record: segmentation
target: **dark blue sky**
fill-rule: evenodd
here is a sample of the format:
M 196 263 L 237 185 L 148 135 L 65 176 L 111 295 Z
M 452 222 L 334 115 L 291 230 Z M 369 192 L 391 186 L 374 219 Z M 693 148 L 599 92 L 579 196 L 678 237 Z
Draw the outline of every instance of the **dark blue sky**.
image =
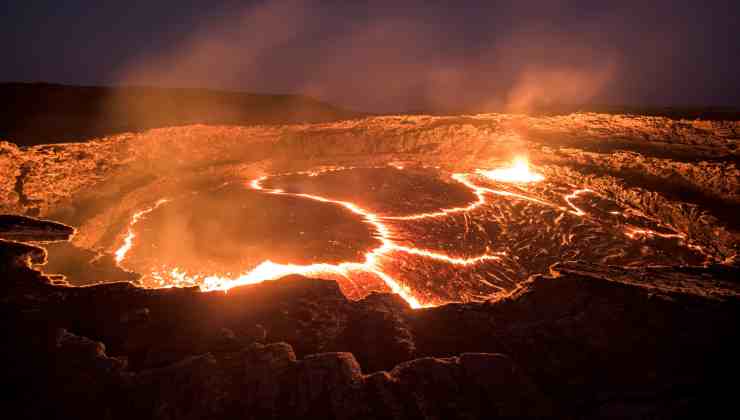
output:
M 304 93 L 357 109 L 379 111 L 455 107 L 506 107 L 517 109 L 548 102 L 642 105 L 740 105 L 740 53 L 737 23 L 740 19 L 740 1 L 565 1 L 343 1 L 140 1 L 110 2 L 74 0 L 38 1 L 9 1 L 0 5 L 0 81 L 43 81 L 84 85 L 131 84 L 218 88 L 277 93 Z

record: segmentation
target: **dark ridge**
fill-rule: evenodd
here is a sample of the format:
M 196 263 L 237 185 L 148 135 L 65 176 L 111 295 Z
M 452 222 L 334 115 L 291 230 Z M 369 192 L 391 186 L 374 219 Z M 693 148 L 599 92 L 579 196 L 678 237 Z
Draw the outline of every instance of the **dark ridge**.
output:
M 0 239 L 15 241 L 35 241 L 44 242 L 67 241 L 74 235 L 75 229 L 64 224 L 53 221 L 33 218 L 25 216 L 9 214 L 0 214 Z
M 25 146 L 52 143 L 83 141 L 97 137 L 163 127 L 194 124 L 218 124 L 231 125 L 276 124 L 307 122 L 326 122 L 358 117 L 362 114 L 341 109 L 308 97 L 297 95 L 267 95 L 199 89 L 136 87 L 100 87 L 72 86 L 41 83 L 0 83 L 0 138 Z

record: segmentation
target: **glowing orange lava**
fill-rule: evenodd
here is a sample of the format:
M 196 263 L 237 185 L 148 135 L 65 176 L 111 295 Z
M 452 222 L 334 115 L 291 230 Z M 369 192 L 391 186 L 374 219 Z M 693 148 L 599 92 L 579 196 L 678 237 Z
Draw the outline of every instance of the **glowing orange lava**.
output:
M 382 220 L 408 220 L 444 217 L 453 213 L 470 211 L 486 203 L 486 194 L 490 193 L 522 199 L 548 205 L 553 204 L 519 194 L 479 187 L 467 179 L 468 174 L 459 173 L 452 175 L 453 179 L 469 188 L 475 193 L 477 200 L 467 206 L 441 210 L 437 212 L 395 217 L 384 217 L 373 213 L 350 202 L 331 199 L 315 195 L 299 193 L 287 193 L 281 189 L 267 189 L 261 184 L 269 177 L 263 176 L 247 183 L 250 188 L 270 194 L 295 196 L 317 201 L 339 205 L 362 217 L 364 221 L 374 228 L 376 238 L 381 241 L 381 245 L 365 254 L 365 261 L 361 263 L 350 262 L 337 264 L 314 264 L 308 265 L 278 264 L 271 261 L 265 261 L 249 271 L 235 275 L 191 275 L 178 268 L 164 268 L 154 271 L 149 275 L 162 287 L 175 287 L 199 285 L 202 291 L 220 290 L 225 291 L 237 286 L 257 283 L 282 277 L 292 274 L 315 276 L 330 274 L 346 277 L 353 271 L 360 271 L 374 274 L 384 282 L 393 292 L 398 294 L 414 308 L 433 306 L 431 302 L 420 302 L 411 290 L 390 275 L 384 272 L 380 266 L 380 259 L 392 252 L 400 252 L 444 262 L 452 265 L 469 266 L 488 261 L 498 261 L 504 253 L 486 254 L 470 258 L 453 257 L 443 253 L 398 244 L 392 238 L 392 231 Z M 134 237 L 133 226 L 145 215 L 168 200 L 161 200 L 153 206 L 134 214 L 123 244 L 116 252 L 116 261 L 121 263 L 132 246 Z M 314 176 L 327 171 L 337 171 L 336 167 L 326 169 L 303 172 L 309 176 Z
M 578 216 L 583 216 L 587 214 L 585 212 L 573 204 L 570 200 L 575 198 L 579 195 L 583 193 L 593 193 L 593 191 L 589 189 L 577 189 L 572 193 L 564 197 L 564 199 L 567 203 L 573 210 L 573 213 Z
M 139 222 L 139 220 L 147 214 L 153 211 L 163 204 L 169 201 L 168 199 L 161 199 L 152 206 L 143 210 L 134 213 L 128 227 L 128 231 L 124 239 L 123 245 L 115 251 L 115 261 L 120 264 L 124 259 L 127 253 L 129 252 L 133 245 L 133 241 L 136 235 L 133 229 L 134 225 Z
M 321 263 L 308 265 L 280 264 L 268 260 L 243 273 L 215 275 L 190 274 L 179 268 L 163 267 L 159 270 L 154 270 L 150 275 L 160 287 L 198 286 L 204 291 L 220 290 L 225 292 L 236 286 L 259 283 L 293 274 L 309 276 L 339 276 L 350 280 L 350 274 L 360 272 L 369 273 L 376 276 L 384 282 L 390 290 L 399 295 L 413 308 L 434 306 L 436 302 L 421 302 L 413 291 L 384 271 L 381 262 L 383 258 L 392 258 L 392 253 L 398 252 L 439 261 L 456 266 L 469 266 L 485 262 L 500 260 L 504 253 L 490 253 L 470 258 L 460 258 L 429 250 L 401 245 L 395 241 L 392 229 L 384 221 L 411 220 L 446 217 L 451 214 L 471 211 L 487 203 L 488 194 L 529 201 L 581 217 L 588 217 L 586 212 L 573 204 L 571 200 L 584 193 L 596 193 L 588 189 L 577 189 L 564 197 L 567 207 L 515 192 L 482 187 L 471 181 L 469 173 L 455 173 L 451 178 L 470 189 L 476 195 L 476 200 L 466 206 L 443 209 L 433 212 L 401 216 L 383 216 L 364 209 L 354 203 L 303 193 L 290 193 L 280 189 L 270 189 L 262 185 L 268 176 L 257 178 L 247 184 L 249 188 L 269 194 L 299 197 L 340 206 L 359 216 L 373 228 L 375 237 L 381 242 L 380 246 L 367 252 L 363 262 L 347 262 L 336 264 Z M 476 171 L 481 177 L 499 182 L 526 183 L 543 181 L 544 176 L 530 171 L 526 158 L 517 158 L 510 168 Z M 117 263 L 123 261 L 133 244 L 134 235 L 133 227 L 141 218 L 167 201 L 162 199 L 153 206 L 138 212 L 133 216 L 122 246 L 115 253 Z M 632 239 L 642 235 L 686 238 L 679 234 L 661 234 L 651 230 L 634 228 L 627 226 L 624 233 Z M 313 176 L 326 172 L 340 170 L 335 167 L 296 173 Z
M 538 182 L 544 180 L 544 176 L 538 173 L 532 172 L 529 167 L 529 163 L 526 157 L 519 156 L 515 158 L 512 166 L 508 167 L 485 171 L 479 170 L 478 173 L 495 181 L 511 183 L 529 183 Z
M 455 174 L 453 178 L 470 187 L 479 198 L 476 202 L 463 208 L 448 209 L 435 213 L 414 215 L 409 217 L 381 217 L 350 202 L 335 200 L 315 195 L 298 193 L 287 193 L 281 189 L 266 189 L 261 183 L 269 177 L 265 176 L 249 181 L 248 186 L 255 190 L 278 195 L 289 195 L 342 206 L 359 216 L 374 229 L 376 238 L 381 241 L 381 245 L 365 254 L 365 261 L 360 263 L 350 262 L 335 264 L 314 264 L 308 265 L 280 264 L 269 261 L 265 261 L 249 271 L 234 275 L 191 275 L 178 268 L 164 268 L 152 272 L 150 276 L 162 287 L 175 287 L 199 285 L 203 291 L 220 290 L 226 291 L 240 285 L 253 284 L 294 274 L 313 276 L 328 274 L 338 275 L 346 278 L 352 272 L 367 272 L 375 275 L 383 281 L 393 292 L 399 294 L 413 309 L 433 305 L 428 302 L 421 302 L 414 296 L 413 292 L 391 276 L 383 271 L 380 265 L 380 259 L 392 252 L 400 252 L 462 266 L 471 266 L 482 262 L 499 260 L 503 254 L 486 254 L 470 258 L 453 257 L 443 253 L 398 244 L 392 238 L 392 231 L 382 220 L 387 219 L 414 219 L 432 217 L 441 217 L 451 213 L 470 210 L 485 203 L 485 189 L 480 189 L 465 178 L 465 174 Z M 157 204 L 135 214 L 129 226 L 129 230 L 122 246 L 116 251 L 117 261 L 121 263 L 132 246 L 134 237 L 133 226 L 146 214 L 154 210 L 167 200 L 161 200 Z M 310 176 L 315 176 L 324 171 L 305 172 Z
M 685 235 L 676 233 L 661 233 L 650 229 L 627 226 L 625 229 L 625 235 L 632 239 L 635 239 L 641 236 L 651 237 L 652 236 L 656 236 L 664 238 L 671 238 L 686 239 Z

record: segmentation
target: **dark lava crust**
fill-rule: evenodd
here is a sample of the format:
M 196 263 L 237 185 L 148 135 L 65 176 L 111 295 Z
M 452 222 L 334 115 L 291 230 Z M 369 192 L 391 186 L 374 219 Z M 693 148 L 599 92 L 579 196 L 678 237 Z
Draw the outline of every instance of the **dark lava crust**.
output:
M 469 189 L 458 183 L 441 179 L 439 171 L 427 168 L 411 168 L 402 170 L 393 167 L 381 168 L 353 168 L 328 171 L 308 176 L 297 174 L 270 177 L 264 185 L 270 188 L 280 188 L 290 193 L 311 194 L 354 203 L 360 207 L 382 216 L 404 216 L 421 213 L 438 211 L 443 208 L 465 206 L 476 201 L 476 196 Z
M 137 241 L 140 245 L 133 247 L 127 257 L 126 266 L 138 272 L 149 273 L 160 264 L 198 273 L 243 273 L 267 260 L 281 264 L 310 264 L 323 263 L 336 264 L 343 261 L 364 262 L 366 252 L 380 245 L 371 226 L 364 223 L 361 217 L 338 205 L 282 195 L 273 195 L 247 189 L 242 183 L 234 183 L 213 190 L 190 194 L 160 206 L 137 225 Z
M 200 293 L 197 289 L 143 289 L 126 282 L 71 288 L 61 279 L 30 268 L 46 259 L 43 248 L 3 239 L 0 243 L 2 329 L 6 410 L 25 418 L 164 418 L 387 418 L 602 417 L 674 418 L 684 416 L 712 416 L 733 405 L 731 397 L 738 345 L 735 339 L 740 312 L 737 268 L 722 266 L 685 268 L 619 269 L 580 263 L 555 264 L 551 276 L 533 276 L 508 297 L 484 303 L 454 304 L 413 311 L 395 294 L 372 294 L 360 301 L 347 300 L 334 282 L 294 276 L 223 292 Z M 49 235 L 69 236 L 68 227 L 35 219 L 29 222 Z

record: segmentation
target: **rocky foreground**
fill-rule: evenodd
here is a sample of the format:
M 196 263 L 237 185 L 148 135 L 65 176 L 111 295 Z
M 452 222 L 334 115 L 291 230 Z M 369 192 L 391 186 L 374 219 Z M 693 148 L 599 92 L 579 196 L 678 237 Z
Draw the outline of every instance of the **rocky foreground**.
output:
M 533 276 L 510 295 L 494 301 L 414 310 L 394 294 L 372 294 L 359 302 L 346 299 L 334 282 L 295 276 L 220 292 L 203 293 L 196 289 L 144 289 L 125 282 L 73 288 L 58 276 L 46 275 L 31 266 L 43 263 L 47 255 L 41 247 L 4 239 L 0 241 L 0 264 L 4 277 L 0 286 L 6 407 L 26 418 L 163 418 L 487 418 L 521 416 L 673 418 L 688 415 L 704 417 L 732 407 L 732 383 L 739 347 L 735 339 L 740 318 L 740 270 L 726 266 L 610 270 L 583 263 L 564 263 L 553 266 L 551 276 Z M 30 228 L 58 238 L 71 235 L 70 227 L 51 222 L 3 218 L 2 238 L 15 238 Z

